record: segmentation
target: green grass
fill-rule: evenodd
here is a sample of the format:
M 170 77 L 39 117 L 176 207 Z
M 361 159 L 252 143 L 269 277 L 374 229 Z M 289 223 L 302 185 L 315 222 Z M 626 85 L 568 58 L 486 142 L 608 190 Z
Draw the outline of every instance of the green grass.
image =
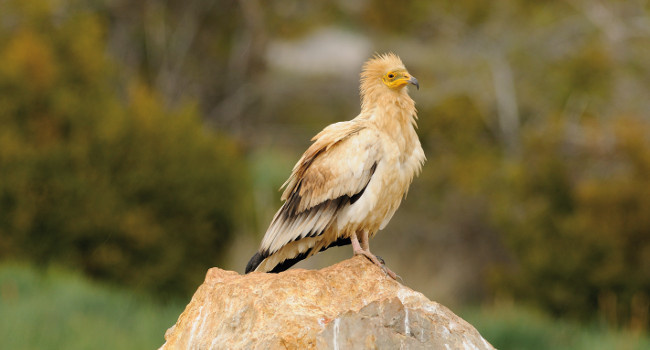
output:
M 52 269 L 42 272 L 25 265 L 5 265 L 0 266 L 0 339 L 2 339 L 2 349 L 69 349 L 155 349 L 164 343 L 164 332 L 174 323 L 183 309 L 181 303 L 160 304 L 141 296 L 137 296 L 128 291 L 94 283 L 76 274 L 56 269 Z
M 556 320 L 534 310 L 515 305 L 500 305 L 502 306 L 468 309 L 457 314 L 475 326 L 482 336 L 498 349 L 505 350 L 545 350 L 549 349 L 560 350 L 612 350 L 641 350 L 650 349 L 650 336 L 646 333 L 635 333 L 623 330 L 613 330 L 604 325 L 595 323 L 586 325 L 581 323 L 564 320 Z

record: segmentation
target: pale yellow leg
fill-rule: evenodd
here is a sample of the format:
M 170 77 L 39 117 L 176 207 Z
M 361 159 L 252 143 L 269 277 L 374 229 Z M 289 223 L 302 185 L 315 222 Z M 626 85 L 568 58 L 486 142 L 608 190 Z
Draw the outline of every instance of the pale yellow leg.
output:
M 369 239 L 368 232 L 364 230 L 365 231 L 362 231 L 360 239 L 360 243 L 363 250 L 365 250 L 369 252 Z

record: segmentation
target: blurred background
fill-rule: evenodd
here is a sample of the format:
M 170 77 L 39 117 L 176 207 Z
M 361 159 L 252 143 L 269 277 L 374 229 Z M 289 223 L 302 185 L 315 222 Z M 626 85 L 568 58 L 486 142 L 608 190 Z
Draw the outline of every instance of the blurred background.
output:
M 501 349 L 649 349 L 650 341 L 650 3 L 646 0 L 488 1 L 259 1 L 0 0 L 0 336 L 7 349 L 153 348 L 162 344 L 165 330 L 172 325 L 211 266 L 242 272 L 280 203 L 278 190 L 314 134 L 330 123 L 351 119 L 359 112 L 358 78 L 362 63 L 375 53 L 397 52 L 422 88 L 410 91 L 419 111 L 419 133 L 428 161 L 391 223 L 372 240 L 372 248 L 409 286 L 446 305 L 475 325 L 489 342 Z M 330 249 L 298 265 L 312 270 L 351 257 L 351 247 Z

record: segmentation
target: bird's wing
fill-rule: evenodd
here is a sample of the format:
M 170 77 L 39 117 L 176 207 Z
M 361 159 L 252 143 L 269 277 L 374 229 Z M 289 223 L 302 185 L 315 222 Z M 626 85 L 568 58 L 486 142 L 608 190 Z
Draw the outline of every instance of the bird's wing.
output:
M 359 199 L 374 173 L 381 154 L 381 146 L 373 128 L 365 128 L 360 122 L 354 121 L 332 124 L 313 138 L 314 142 L 294 167 L 291 175 L 285 184 L 286 188 L 282 196 L 285 202 L 274 218 L 262 242 L 260 251 L 269 256 L 287 244 L 305 237 L 314 237 L 322 234 L 327 228 L 341 209 Z

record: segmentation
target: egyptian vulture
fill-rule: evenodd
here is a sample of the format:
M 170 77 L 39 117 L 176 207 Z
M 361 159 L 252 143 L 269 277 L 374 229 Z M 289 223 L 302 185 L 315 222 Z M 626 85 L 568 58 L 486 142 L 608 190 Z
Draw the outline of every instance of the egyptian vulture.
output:
M 412 180 L 420 171 L 425 160 L 425 156 L 416 132 L 416 110 L 414 101 L 409 96 L 407 86 L 412 84 L 419 88 L 418 80 L 408 72 L 398 56 L 389 53 L 375 56 L 364 64 L 361 76 L 360 92 L 361 96 L 361 113 L 352 120 L 329 125 L 312 139 L 313 143 L 301 157 L 284 185 L 285 189 L 281 197 L 284 203 L 275 215 L 262 241 L 258 251 L 247 264 L 246 271 L 281 272 L 303 259 L 334 246 L 352 244 L 354 255 L 364 255 L 393 278 L 397 277 L 369 249 L 369 239 L 386 226 L 405 196 Z

